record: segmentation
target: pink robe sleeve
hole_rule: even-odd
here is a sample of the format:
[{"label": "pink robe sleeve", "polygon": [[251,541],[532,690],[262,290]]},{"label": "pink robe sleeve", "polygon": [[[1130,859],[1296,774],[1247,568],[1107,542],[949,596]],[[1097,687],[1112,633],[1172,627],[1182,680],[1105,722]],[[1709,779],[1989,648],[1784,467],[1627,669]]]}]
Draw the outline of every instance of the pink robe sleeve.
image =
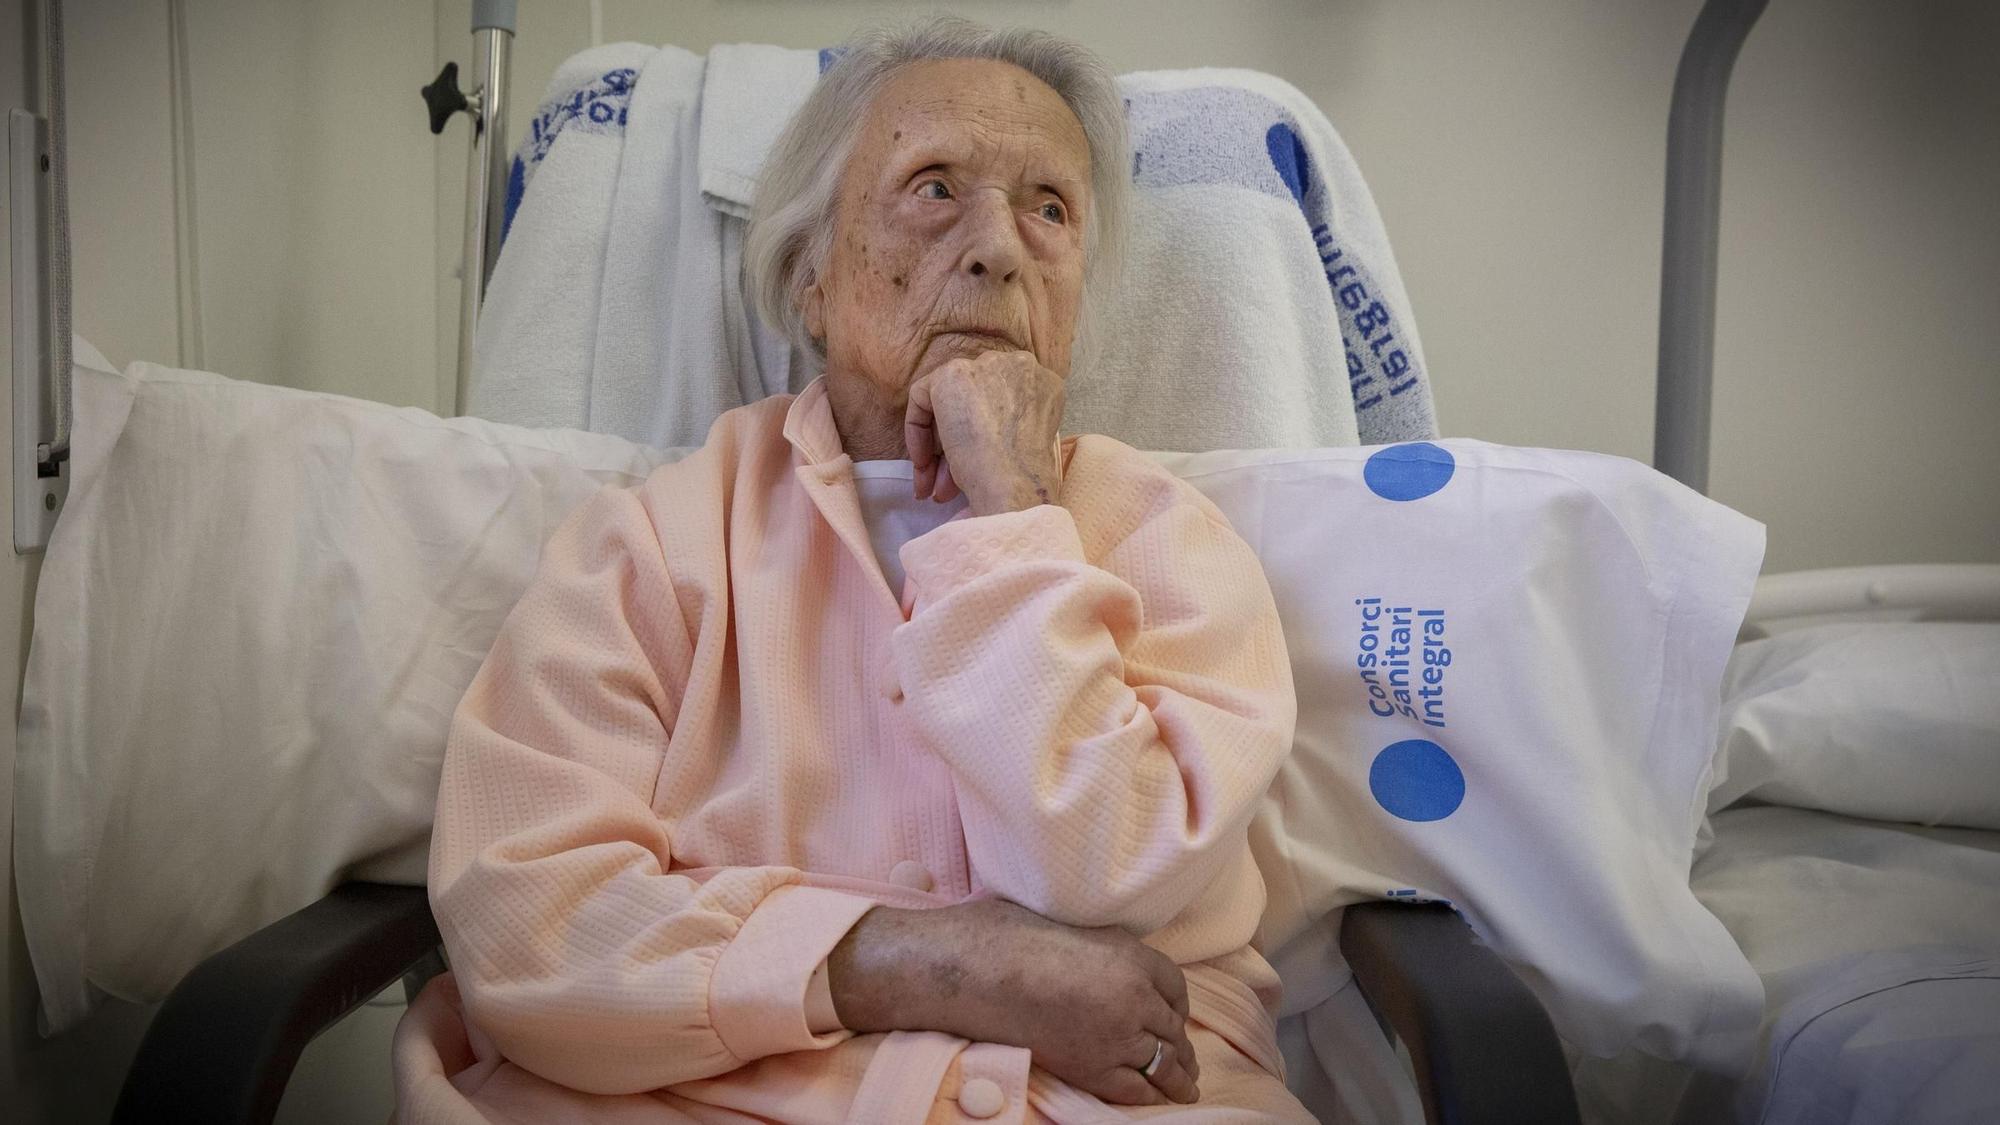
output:
[{"label": "pink robe sleeve", "polygon": [[547,546],[538,575],[507,620],[454,718],[442,775],[429,871],[431,899],[468,1014],[512,1061],[552,1081],[593,1093],[639,1092],[728,1072],[764,1055],[831,1046],[849,1034],[816,1035],[809,1025],[808,984],[832,947],[873,903],[863,897],[799,885],[800,871],[778,866],[727,868],[701,881],[668,872],[673,842],[650,802],[691,666],[694,643],[646,510],[632,492],[607,489],[564,524]]},{"label": "pink robe sleeve", "polygon": [[1255,554],[1199,496],[1167,482],[1150,490],[1153,510],[1095,564],[1087,560],[1072,514],[1058,505],[951,522],[905,545],[901,556],[916,587],[914,615],[893,635],[894,662],[909,722],[953,770],[970,857],[982,881],[1004,896],[1069,925],[1120,925],[1141,936],[1157,931],[1193,902],[1244,846],[1246,827],[1290,747],[1297,709],[1276,607]]}]

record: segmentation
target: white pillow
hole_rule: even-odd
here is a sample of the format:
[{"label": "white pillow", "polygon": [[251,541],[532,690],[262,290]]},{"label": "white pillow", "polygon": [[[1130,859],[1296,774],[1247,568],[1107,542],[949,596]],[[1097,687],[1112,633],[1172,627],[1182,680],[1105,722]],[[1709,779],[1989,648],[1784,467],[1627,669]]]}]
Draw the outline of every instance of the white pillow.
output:
[{"label": "white pillow", "polygon": [[[86,1014],[95,987],[140,1002],[161,998],[197,960],[354,877],[419,882],[448,716],[562,516],[600,483],[633,483],[668,456],[597,434],[527,430],[137,364],[129,377],[79,371],[75,482],[42,571],[21,719],[18,864],[21,906],[50,1025],[68,1026]],[[1716,719],[1715,687],[1762,551],[1759,526],[1624,459],[1454,441],[1370,449],[1166,455],[1161,460],[1212,496],[1261,556],[1287,626],[1301,704],[1298,747],[1251,832],[1272,895],[1260,941],[1273,950],[1330,908],[1367,898],[1447,898],[1526,977],[1566,1039],[1611,1054],[1633,1042],[1676,1056],[1757,1020],[1757,981],[1720,926],[1692,898],[1685,880]],[[1376,716],[1356,655],[1385,652],[1395,605],[1442,628],[1431,699],[1414,698],[1410,715]],[[1339,987],[1337,951],[1319,950],[1324,988]],[[1371,596],[1385,609],[1372,634],[1360,615]]]},{"label": "white pillow", "polygon": [[1714,812],[1746,799],[1887,821],[2000,829],[2000,623],[1920,622],[1819,625],[1745,643],[1732,656],[1724,677],[1720,756],[1707,807]]}]

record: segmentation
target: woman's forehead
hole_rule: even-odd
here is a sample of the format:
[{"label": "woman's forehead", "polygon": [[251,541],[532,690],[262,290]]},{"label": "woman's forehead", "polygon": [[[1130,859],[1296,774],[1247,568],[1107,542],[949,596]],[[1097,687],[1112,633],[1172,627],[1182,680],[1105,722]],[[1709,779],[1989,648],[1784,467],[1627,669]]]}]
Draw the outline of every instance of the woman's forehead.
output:
[{"label": "woman's forehead", "polygon": [[1007,151],[1044,167],[1043,174],[1087,181],[1089,174],[1089,145],[1079,120],[1057,93],[1030,73],[1010,63],[979,59],[928,60],[903,68],[885,85],[871,105],[868,126],[872,148],[882,157],[922,148],[948,158],[970,160]]}]

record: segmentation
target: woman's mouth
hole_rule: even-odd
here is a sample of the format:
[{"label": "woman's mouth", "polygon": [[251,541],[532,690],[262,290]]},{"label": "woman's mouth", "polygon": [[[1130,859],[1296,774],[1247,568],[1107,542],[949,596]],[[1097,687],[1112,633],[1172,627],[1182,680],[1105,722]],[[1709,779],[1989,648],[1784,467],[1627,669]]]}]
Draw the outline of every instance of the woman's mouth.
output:
[{"label": "woman's mouth", "polygon": [[941,337],[947,336],[957,337],[985,350],[1025,350],[1022,345],[1000,330],[980,327],[952,328],[937,334]]}]

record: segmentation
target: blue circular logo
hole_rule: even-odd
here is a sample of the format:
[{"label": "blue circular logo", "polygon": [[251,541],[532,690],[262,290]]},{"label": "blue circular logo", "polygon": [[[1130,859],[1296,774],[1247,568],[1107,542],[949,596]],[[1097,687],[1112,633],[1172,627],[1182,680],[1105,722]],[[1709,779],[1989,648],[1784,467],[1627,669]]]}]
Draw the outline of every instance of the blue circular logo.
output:
[{"label": "blue circular logo", "polygon": [[1436,743],[1421,738],[1392,743],[1377,755],[1370,769],[1369,782],[1372,795],[1387,812],[1401,819],[1418,822],[1436,821],[1451,815],[1462,803],[1466,788],[1463,773],[1451,755]]},{"label": "blue circular logo", "polygon": [[1453,476],[1456,461],[1448,450],[1429,442],[1415,442],[1386,447],[1371,455],[1364,466],[1364,479],[1372,491],[1383,498],[1396,501],[1407,501],[1426,497],[1442,489]]}]

